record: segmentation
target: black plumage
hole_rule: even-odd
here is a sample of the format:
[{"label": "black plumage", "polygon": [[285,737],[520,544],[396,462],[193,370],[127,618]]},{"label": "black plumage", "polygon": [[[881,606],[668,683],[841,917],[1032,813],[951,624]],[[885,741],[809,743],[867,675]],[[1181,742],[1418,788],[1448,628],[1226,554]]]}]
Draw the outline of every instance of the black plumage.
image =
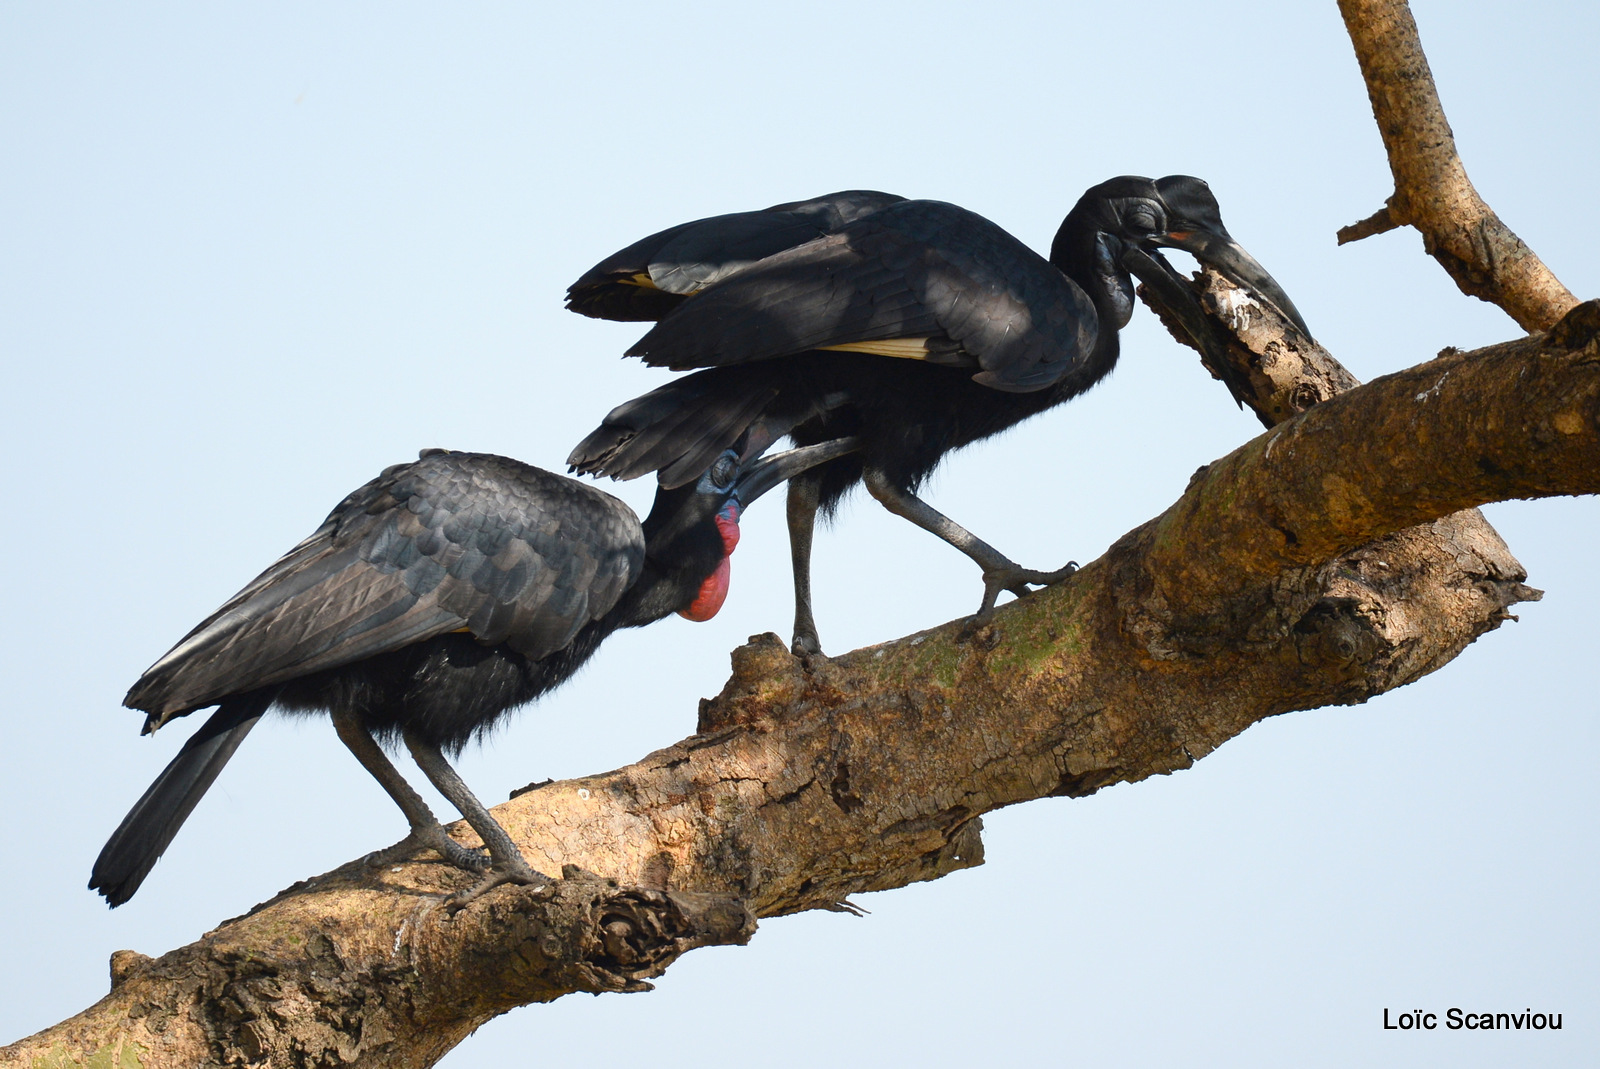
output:
[{"label": "black plumage", "polygon": [[[1004,588],[1019,593],[1070,574],[1073,565],[1050,573],[1021,568],[916,497],[917,488],[945,455],[1076,396],[1103,378],[1118,360],[1118,331],[1133,314],[1133,274],[1143,280],[1211,353],[1216,345],[1188,286],[1157,250],[1160,245],[1187,249],[1300,322],[1283,289],[1228,235],[1208,186],[1196,177],[1120,177],[1089,189],[1062,222],[1047,260],[983,217],[951,204],[871,193],[836,193],[808,204],[850,204],[854,210],[817,235],[774,227],[770,232],[805,237],[756,261],[719,255],[719,237],[742,235],[758,212],[700,220],[649,237],[597,265],[568,290],[569,308],[597,316],[642,293],[632,310],[659,316],[659,323],[627,352],[654,365],[697,371],[617,408],[568,457],[574,471],[628,478],[658,470],[665,486],[694,478],[728,443],[746,434],[792,437],[807,444],[842,435],[858,436],[860,449],[791,482],[789,511],[796,584],[795,648],[813,652],[819,647],[809,605],[809,550],[815,513],[829,510],[859,481],[888,508],[949,541],[980,564],[984,574],[983,614]],[[699,287],[650,288],[670,247],[675,276],[705,279]],[[704,261],[691,270],[682,265],[684,247],[695,249]]]},{"label": "black plumage", "polygon": [[[269,707],[331,714],[341,737],[405,812],[413,830],[397,851],[427,845],[462,867],[489,870],[478,884],[454,900],[458,906],[499,883],[542,880],[444,759],[495,725],[505,714],[568,679],[611,632],[652,622],[676,611],[704,620],[721,604],[739,511],[779,481],[853,447],[846,442],[761,459],[762,446],[727,450],[694,483],[659,490],[651,513],[642,523],[625,504],[591,486],[500,456],[431,450],[414,462],[392,467],[344,499],[312,534],[205,620],[136,682],[124,704],[146,712],[145,733],[200,708],[219,706],[124,819],[97,859],[90,884],[114,906],[130,898],[238,745]],[[489,860],[454,843],[380,750],[374,739],[402,740],[428,776],[484,839]]]},{"label": "black plumage", "polygon": [[904,198],[874,191],[844,191],[813,199],[776,205],[763,210],[729,214],[676,226],[646,237],[600,262],[568,290],[568,307],[587,316],[620,321],[649,321],[659,319],[686,297],[772,255],[831,233]]}]

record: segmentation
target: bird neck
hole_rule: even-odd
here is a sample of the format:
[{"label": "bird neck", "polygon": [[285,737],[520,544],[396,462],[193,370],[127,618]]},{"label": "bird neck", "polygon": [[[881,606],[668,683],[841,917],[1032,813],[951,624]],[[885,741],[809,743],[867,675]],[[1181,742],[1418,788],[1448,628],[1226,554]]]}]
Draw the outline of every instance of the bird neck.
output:
[{"label": "bird neck", "polygon": [[642,626],[677,612],[696,622],[710,619],[720,607],[728,589],[729,558],[738,540],[737,503],[729,503],[716,513],[686,526],[673,522],[674,509],[661,507],[663,503],[658,495],[658,506],[643,525],[647,548],[640,577],[605,617],[617,628]]},{"label": "bird neck", "polygon": [[[709,565],[675,566],[646,557],[639,579],[601,621],[610,630],[644,626],[684,610],[697,601],[706,582],[713,577],[719,567],[725,569],[726,556]],[[709,615],[699,618],[709,619]]]},{"label": "bird neck", "polygon": [[639,580],[625,593],[602,620],[611,630],[644,626],[670,615],[682,604],[685,589],[690,589],[676,570],[662,567],[659,563],[647,558],[644,562]]},{"label": "bird neck", "polygon": [[1098,330],[1095,351],[1089,363],[1100,367],[1103,375],[1117,357],[1117,334],[1132,318],[1134,289],[1130,273],[1119,263],[1120,239],[1105,231],[1100,224],[1098,203],[1087,197],[1077,204],[1061,225],[1052,244],[1050,262],[1085,292],[1096,310]]}]

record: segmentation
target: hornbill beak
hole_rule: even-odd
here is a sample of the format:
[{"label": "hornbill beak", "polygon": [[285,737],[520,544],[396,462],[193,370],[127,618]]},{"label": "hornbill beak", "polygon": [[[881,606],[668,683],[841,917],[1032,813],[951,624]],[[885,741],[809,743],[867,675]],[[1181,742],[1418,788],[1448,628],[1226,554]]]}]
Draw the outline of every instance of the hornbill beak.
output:
[{"label": "hornbill beak", "polygon": [[753,460],[745,459],[732,491],[742,507],[747,507],[766,492],[783,482],[817,465],[855,451],[860,441],[854,437],[845,437],[814,445],[792,449],[774,455]]},{"label": "hornbill beak", "polygon": [[1285,291],[1254,257],[1224,232],[1219,233],[1197,227],[1189,229],[1173,229],[1154,238],[1154,244],[1180,249],[1190,253],[1198,260],[1214,268],[1262,302],[1273,307],[1292,323],[1308,339],[1312,337],[1302,317]]},{"label": "hornbill beak", "polygon": [[1156,303],[1177,319],[1199,348],[1206,364],[1225,384],[1241,408],[1250,396],[1248,384],[1240,381],[1229,360],[1228,355],[1189,282],[1156,250],[1146,250],[1130,243],[1125,245],[1120,259],[1123,266],[1146,285]]}]

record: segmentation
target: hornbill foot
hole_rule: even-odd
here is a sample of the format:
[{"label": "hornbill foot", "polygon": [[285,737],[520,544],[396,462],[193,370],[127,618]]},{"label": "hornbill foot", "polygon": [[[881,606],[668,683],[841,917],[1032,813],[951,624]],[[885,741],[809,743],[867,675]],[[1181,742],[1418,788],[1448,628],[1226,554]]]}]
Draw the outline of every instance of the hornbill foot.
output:
[{"label": "hornbill foot", "polygon": [[1020,597],[1030,593],[1031,585],[1044,586],[1053,585],[1073,575],[1080,568],[1076,562],[1071,562],[1052,573],[1022,568],[1008,561],[1001,566],[983,570],[984,596],[974,621],[980,623],[986,621],[993,612],[998,595],[1002,590],[1011,592]]},{"label": "hornbill foot", "polygon": [[420,848],[431,849],[453,866],[471,872],[482,872],[491,865],[491,858],[480,850],[464,846],[452,839],[437,822],[431,827],[417,828],[393,846],[369,855],[368,862],[378,867],[408,858]]},{"label": "hornbill foot", "polygon": [[542,900],[547,900],[555,895],[555,880],[534,870],[522,858],[518,857],[510,861],[496,861],[472,887],[452,894],[444,900],[444,906],[452,916],[490,890],[503,884],[536,885],[536,895]]}]

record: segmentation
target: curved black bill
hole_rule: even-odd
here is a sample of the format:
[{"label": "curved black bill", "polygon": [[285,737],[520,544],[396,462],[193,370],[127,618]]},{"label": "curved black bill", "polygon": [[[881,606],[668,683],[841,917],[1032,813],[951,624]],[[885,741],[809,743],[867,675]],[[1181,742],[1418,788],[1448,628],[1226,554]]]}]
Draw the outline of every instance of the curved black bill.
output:
[{"label": "curved black bill", "polygon": [[845,437],[814,445],[792,449],[749,463],[744,467],[734,485],[733,492],[742,506],[747,507],[755,500],[780,483],[817,465],[854,451],[860,445],[856,437]]},{"label": "curved black bill", "polygon": [[1184,231],[1176,230],[1154,238],[1157,244],[1189,252],[1202,262],[1215,268],[1260,301],[1275,308],[1308,338],[1312,337],[1302,317],[1285,291],[1254,257],[1230,238],[1197,228]]},{"label": "curved black bill", "polygon": [[1197,345],[1205,358],[1205,362],[1222,380],[1242,408],[1249,396],[1249,386],[1238,379],[1227,354],[1189,282],[1158,252],[1144,250],[1132,244],[1125,246],[1121,258],[1122,264],[1145,285],[1154,301],[1177,320]]},{"label": "curved black bill", "polygon": [[1158,252],[1145,250],[1130,244],[1125,247],[1121,257],[1123,266],[1142,282],[1167,312],[1177,318],[1194,340],[1211,354],[1216,347],[1214,335],[1191,284]]}]

